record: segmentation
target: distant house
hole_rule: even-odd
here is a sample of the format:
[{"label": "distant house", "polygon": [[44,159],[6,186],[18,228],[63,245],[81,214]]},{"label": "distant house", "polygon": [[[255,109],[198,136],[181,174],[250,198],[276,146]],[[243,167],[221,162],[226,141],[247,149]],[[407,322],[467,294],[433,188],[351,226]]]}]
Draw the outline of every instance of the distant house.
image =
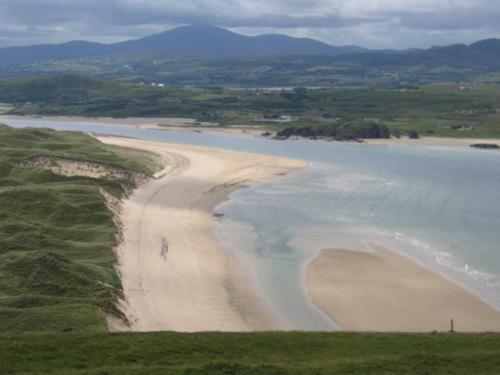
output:
[{"label": "distant house", "polygon": [[255,121],[263,122],[284,123],[295,121],[299,120],[301,118],[297,116],[287,115],[264,115],[263,117],[259,117],[254,120]]},{"label": "distant house", "polygon": [[298,95],[303,95],[307,93],[307,88],[301,87],[295,87],[297,88],[293,88],[293,92]]}]

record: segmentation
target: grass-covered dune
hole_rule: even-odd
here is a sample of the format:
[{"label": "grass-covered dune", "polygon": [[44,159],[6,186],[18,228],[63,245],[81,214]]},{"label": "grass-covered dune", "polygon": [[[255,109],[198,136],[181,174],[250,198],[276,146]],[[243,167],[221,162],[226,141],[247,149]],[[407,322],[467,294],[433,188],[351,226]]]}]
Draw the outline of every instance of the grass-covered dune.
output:
[{"label": "grass-covered dune", "polygon": [[70,334],[0,335],[0,373],[101,374],[198,374],[202,375],[221,374],[264,375],[329,374],[497,374],[500,367],[500,335],[488,334],[476,335],[456,334],[388,334],[314,333],[253,333],[247,334],[217,333],[184,334],[165,333],[126,334]]},{"label": "grass-covered dune", "polygon": [[151,174],[153,165],[145,154],[135,151],[116,148],[104,145],[88,135],[74,132],[58,132],[46,129],[14,129],[0,124],[0,332],[51,331],[79,331],[92,332],[105,330],[104,313],[120,314],[114,302],[121,292],[120,281],[114,269],[115,259],[113,249],[116,243],[117,229],[100,189],[118,197],[135,183],[132,177],[113,178],[65,177],[48,170],[29,165],[29,161],[36,157],[41,157],[93,162],[145,175]]}]

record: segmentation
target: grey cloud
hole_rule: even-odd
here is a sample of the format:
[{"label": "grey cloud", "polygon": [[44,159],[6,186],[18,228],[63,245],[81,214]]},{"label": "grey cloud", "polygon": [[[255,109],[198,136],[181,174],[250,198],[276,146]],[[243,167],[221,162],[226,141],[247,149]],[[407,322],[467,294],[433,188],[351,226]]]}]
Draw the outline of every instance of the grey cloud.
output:
[{"label": "grey cloud", "polygon": [[[292,0],[42,0],[0,0],[0,45],[16,45],[46,42],[58,42],[74,38],[108,42],[138,37],[183,24],[212,24],[235,29],[262,30],[291,33],[316,37],[333,44],[339,43],[338,35],[342,35],[341,43],[358,44],[374,47],[400,47],[423,46],[430,37],[427,33],[434,32],[446,34],[446,38],[458,42],[466,36],[469,40],[476,29],[478,38],[484,36],[484,30],[490,30],[490,36],[497,36],[500,32],[500,11],[493,0],[464,0],[452,2],[448,0],[401,0],[397,3],[392,0]],[[404,35],[409,35],[408,42],[412,45],[405,45]],[[450,31],[457,31],[455,36],[451,36]],[[418,34],[423,34],[419,44]]]},{"label": "grey cloud", "polygon": [[469,9],[459,9],[451,11],[446,11],[430,12],[414,14],[404,14],[399,16],[401,25],[411,28],[431,30],[450,30],[473,29],[487,28],[500,31],[500,7],[486,9],[481,8]]}]

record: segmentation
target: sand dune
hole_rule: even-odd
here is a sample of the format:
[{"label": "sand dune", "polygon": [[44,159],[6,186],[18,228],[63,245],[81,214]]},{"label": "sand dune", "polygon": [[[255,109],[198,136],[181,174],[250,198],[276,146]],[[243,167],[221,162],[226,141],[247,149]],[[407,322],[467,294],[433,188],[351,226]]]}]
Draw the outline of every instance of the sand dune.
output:
[{"label": "sand dune", "polygon": [[452,282],[406,258],[379,247],[374,247],[375,253],[367,253],[342,250],[323,250],[321,254],[308,265],[306,278],[309,292],[315,305],[323,311],[344,330],[355,331],[446,331],[450,329],[450,323],[453,318],[456,331],[500,331],[500,313],[469,292]]},{"label": "sand dune", "polygon": [[123,308],[131,323],[130,327],[113,327],[117,329],[143,331],[171,330],[176,331],[238,331],[280,329],[287,326],[271,310],[248,280],[241,263],[224,249],[215,235],[216,220],[212,213],[215,206],[222,201],[235,189],[280,174],[304,168],[303,162],[273,157],[188,146],[113,137],[100,137],[105,143],[148,150],[160,154],[166,164],[165,170],[155,179],[151,180],[136,190],[124,204],[122,212],[123,242],[119,249],[119,269],[125,293]]}]

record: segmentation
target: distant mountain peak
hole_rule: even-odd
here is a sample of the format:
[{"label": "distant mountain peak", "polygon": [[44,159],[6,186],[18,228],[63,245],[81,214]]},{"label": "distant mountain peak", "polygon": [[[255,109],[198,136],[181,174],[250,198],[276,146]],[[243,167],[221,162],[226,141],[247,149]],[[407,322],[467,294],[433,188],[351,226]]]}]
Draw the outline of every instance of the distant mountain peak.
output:
[{"label": "distant mountain peak", "polygon": [[360,47],[335,47],[313,39],[305,38],[297,38],[285,35],[276,34],[253,36],[246,36],[218,26],[199,24],[195,25],[185,25],[157,34],[148,36],[138,39],[107,45],[82,41],[72,41],[57,45],[43,45],[0,49],[0,59],[4,62],[28,62],[102,56],[117,54],[183,54],[202,57],[220,58],[225,57],[286,55],[317,55],[332,56],[363,51]]},{"label": "distant mountain peak", "polygon": [[245,36],[217,26],[207,25],[186,25],[140,39],[121,43],[120,48],[128,48],[135,51],[156,49],[157,52],[168,53],[181,53],[209,57],[230,57],[264,55],[335,55],[354,52],[355,50],[349,47],[335,47],[309,38],[298,38],[277,34],[253,36]]}]

